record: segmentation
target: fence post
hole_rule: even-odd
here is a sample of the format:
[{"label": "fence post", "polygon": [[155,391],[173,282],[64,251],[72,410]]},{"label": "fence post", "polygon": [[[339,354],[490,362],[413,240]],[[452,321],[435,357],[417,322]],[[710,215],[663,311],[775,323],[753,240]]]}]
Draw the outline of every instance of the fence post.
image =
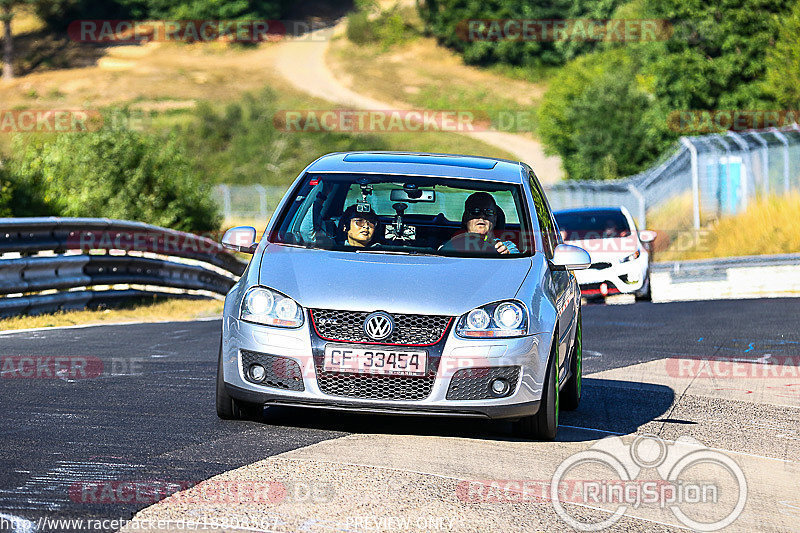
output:
[{"label": "fence post", "polygon": [[783,171],[784,177],[784,194],[788,193],[790,189],[790,167],[789,144],[788,138],[776,128],[774,127],[769,130],[783,145],[783,151],[784,167]]},{"label": "fence post", "polygon": [[764,182],[764,193],[769,194],[770,187],[769,178],[769,156],[768,149],[769,151],[768,143],[757,131],[748,132],[752,135],[751,136],[757,140],[763,147],[762,170]]},{"label": "fence post", "polygon": [[646,229],[646,203],[644,195],[636,188],[634,184],[629,183],[627,187],[630,192],[637,200],[639,205],[638,216],[637,216],[640,229]]},{"label": "fence post", "polygon": [[693,223],[694,229],[698,230],[700,229],[699,200],[699,180],[698,157],[697,150],[693,143],[686,137],[681,137],[680,142],[687,147],[690,153],[691,157],[692,186],[693,202]]},{"label": "fence post", "polygon": [[254,185],[254,187],[258,192],[260,200],[259,205],[260,218],[262,220],[266,219],[267,213],[267,195],[265,187],[259,184]]},{"label": "fence post", "polygon": [[744,157],[742,157],[744,173],[744,179],[741,180],[743,192],[742,197],[743,201],[743,205],[742,207],[746,209],[747,205],[749,202],[749,195],[750,193],[748,185],[748,181],[753,171],[752,152],[744,139],[738,134],[732,131],[728,131],[727,135],[737,143],[743,152],[743,155],[746,155],[749,161],[749,165],[744,164]]}]

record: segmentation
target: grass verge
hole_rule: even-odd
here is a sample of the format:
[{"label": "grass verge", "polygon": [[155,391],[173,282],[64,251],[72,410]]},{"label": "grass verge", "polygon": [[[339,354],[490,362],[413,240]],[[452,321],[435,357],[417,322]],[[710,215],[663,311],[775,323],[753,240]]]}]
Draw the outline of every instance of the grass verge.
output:
[{"label": "grass verge", "polygon": [[40,315],[11,317],[0,320],[0,331],[36,328],[127,322],[150,322],[176,320],[188,320],[221,316],[223,305],[223,301],[208,299],[189,300],[185,299],[169,299],[152,303],[140,303],[112,309],[94,310],[68,311]]},{"label": "grass verge", "polygon": [[[686,210],[686,200],[677,199],[671,207],[659,215],[663,220],[653,219],[650,226],[656,229],[668,227],[669,231],[661,231],[670,236],[669,244],[661,251],[656,251],[656,260],[661,261],[669,261],[757,255],[768,255],[800,252],[800,234],[797,230],[797,222],[800,218],[800,192],[783,196],[775,196],[762,198],[752,203],[746,211],[736,215],[726,216],[708,224],[695,235],[691,227],[691,201],[688,202],[688,216]],[[668,220],[673,220],[672,226],[668,225]]]}]

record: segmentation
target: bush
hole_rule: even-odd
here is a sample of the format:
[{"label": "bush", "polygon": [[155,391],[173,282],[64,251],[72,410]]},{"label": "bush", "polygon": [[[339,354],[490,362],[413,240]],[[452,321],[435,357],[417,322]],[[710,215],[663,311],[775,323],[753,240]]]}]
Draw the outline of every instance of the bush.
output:
[{"label": "bush", "polygon": [[218,229],[221,221],[217,208],[210,197],[207,184],[196,177],[186,156],[174,137],[165,138],[124,130],[103,130],[94,133],[62,135],[46,140],[30,140],[16,143],[15,157],[8,170],[14,189],[21,193],[15,200],[15,216],[105,217],[139,221],[186,231],[209,231]]},{"label": "bush", "polygon": [[11,183],[3,179],[3,173],[1,168],[0,171],[0,217],[9,217],[13,215],[12,209],[13,201],[13,191]]},{"label": "bush", "polygon": [[347,18],[347,24],[346,35],[349,40],[354,43],[360,45],[377,42],[378,38],[374,30],[374,25],[369,19],[369,12],[359,10],[349,14]]},{"label": "bush", "polygon": [[393,7],[382,12],[377,5],[367,2],[357,2],[358,9],[349,14],[346,35],[351,42],[361,45],[372,43],[381,43],[385,49],[395,45],[403,43],[413,39],[419,35],[419,31],[406,19],[398,6]]}]

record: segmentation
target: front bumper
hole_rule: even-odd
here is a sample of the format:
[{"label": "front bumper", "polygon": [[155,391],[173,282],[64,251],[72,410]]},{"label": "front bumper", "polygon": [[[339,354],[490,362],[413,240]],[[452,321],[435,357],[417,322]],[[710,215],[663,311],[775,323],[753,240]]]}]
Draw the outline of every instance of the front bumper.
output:
[{"label": "front bumper", "polygon": [[[317,382],[317,369],[314,363],[311,334],[308,320],[299,328],[290,330],[248,323],[231,317],[226,317],[223,324],[222,362],[225,386],[231,397],[246,401],[271,405],[294,406],[371,413],[408,415],[459,416],[491,419],[518,418],[534,414],[538,411],[547,359],[550,352],[550,337],[546,334],[507,339],[461,339],[451,330],[445,338],[438,370],[430,392],[423,400],[398,400],[357,398],[323,393]],[[516,366],[520,368],[519,377],[510,395],[500,398],[473,400],[448,400],[447,395],[453,376],[457,370],[465,368],[487,368]],[[302,391],[282,389],[253,383],[245,379],[241,363],[241,350],[293,359],[301,367]]]},{"label": "front bumper", "polygon": [[[576,278],[580,286],[582,296],[603,296],[600,286],[605,283],[607,287],[607,294],[630,294],[639,291],[643,288],[648,272],[648,257],[643,253],[638,259],[621,264],[618,260],[608,260],[607,265],[603,269],[604,263],[595,263],[588,269],[575,271]],[[601,268],[596,267],[600,264]]]}]

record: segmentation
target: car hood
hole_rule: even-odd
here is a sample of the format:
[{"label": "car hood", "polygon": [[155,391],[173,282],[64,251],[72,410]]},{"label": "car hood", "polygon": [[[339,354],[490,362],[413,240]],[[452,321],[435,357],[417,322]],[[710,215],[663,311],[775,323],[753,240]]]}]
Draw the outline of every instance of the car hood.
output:
[{"label": "car hood", "polygon": [[568,244],[579,246],[589,253],[593,263],[602,262],[615,262],[634,253],[638,247],[638,243],[635,235],[626,237],[564,241]]},{"label": "car hood", "polygon": [[467,258],[325,251],[270,244],[263,251],[259,274],[259,283],[292,297],[303,307],[363,311],[383,310],[387,312],[457,316],[483,304],[514,297],[532,265],[531,258],[500,259],[484,258]]}]

